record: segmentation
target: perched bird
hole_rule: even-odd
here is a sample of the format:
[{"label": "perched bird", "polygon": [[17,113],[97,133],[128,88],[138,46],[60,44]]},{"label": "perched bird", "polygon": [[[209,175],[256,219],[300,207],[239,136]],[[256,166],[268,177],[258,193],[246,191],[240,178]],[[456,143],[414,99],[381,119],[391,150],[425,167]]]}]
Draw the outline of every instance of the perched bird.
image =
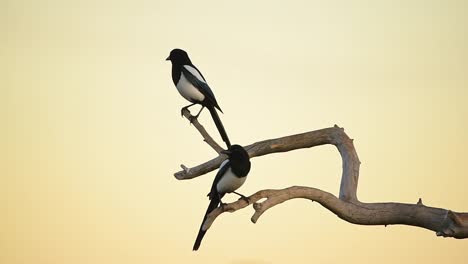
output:
[{"label": "perched bird", "polygon": [[194,252],[199,249],[202,240],[207,230],[203,230],[203,225],[206,220],[208,214],[217,208],[219,204],[224,205],[220,199],[227,193],[234,193],[240,196],[248,202],[248,198],[234,191],[242,186],[245,181],[250,170],[251,165],[248,154],[244,148],[238,145],[233,145],[226,151],[221,152],[227,154],[228,158],[222,163],[214,180],[209,195],[210,203],[204,217],[195,242],[193,248]]},{"label": "perched bird", "polygon": [[223,140],[229,149],[230,144],[231,146],[228,136],[220,119],[216,109],[222,112],[221,108],[219,106],[213,93],[202,74],[192,63],[186,52],[180,49],[173,49],[170,53],[169,57],[165,60],[170,60],[172,64],[172,79],[178,91],[184,98],[193,103],[181,109],[182,114],[184,109],[186,109],[196,104],[200,104],[202,107],[195,117],[197,119],[204,107],[208,108],[216,126]]}]

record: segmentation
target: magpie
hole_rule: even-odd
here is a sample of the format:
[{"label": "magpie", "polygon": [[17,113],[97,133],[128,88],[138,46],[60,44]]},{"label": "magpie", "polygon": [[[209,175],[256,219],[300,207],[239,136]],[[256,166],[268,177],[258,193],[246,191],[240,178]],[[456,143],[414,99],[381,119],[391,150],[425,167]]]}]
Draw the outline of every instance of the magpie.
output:
[{"label": "magpie", "polygon": [[202,74],[192,63],[186,51],[179,49],[173,49],[167,59],[172,62],[172,79],[174,84],[181,95],[192,104],[186,106],[181,109],[181,115],[183,111],[196,104],[200,104],[202,107],[195,118],[197,118],[205,107],[208,108],[216,126],[223,140],[229,149],[230,144],[231,146],[228,136],[220,119],[216,109],[222,112],[221,108],[219,106],[213,93]]},{"label": "magpie", "polygon": [[215,210],[219,205],[224,206],[221,199],[226,193],[234,193],[240,196],[248,202],[248,198],[234,191],[242,186],[246,179],[251,167],[251,165],[248,154],[244,148],[238,145],[233,145],[226,150],[222,151],[223,154],[227,154],[228,158],[221,165],[213,182],[210,193],[208,195],[210,202],[200,227],[193,249],[195,251],[199,249],[201,242],[207,230],[203,230],[203,225],[206,220],[208,214]]}]

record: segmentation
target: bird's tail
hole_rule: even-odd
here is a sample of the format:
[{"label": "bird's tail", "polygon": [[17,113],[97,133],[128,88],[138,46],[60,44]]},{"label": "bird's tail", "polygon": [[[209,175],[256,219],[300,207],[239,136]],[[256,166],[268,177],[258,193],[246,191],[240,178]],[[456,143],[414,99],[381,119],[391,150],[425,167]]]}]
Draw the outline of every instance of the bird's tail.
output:
[{"label": "bird's tail", "polygon": [[220,201],[219,197],[216,194],[214,198],[213,196],[212,198],[206,212],[200,227],[196,240],[193,247],[193,251],[195,251],[199,249],[201,242],[206,232],[206,230],[203,230],[203,226],[208,214],[212,212],[213,210],[217,208]]},{"label": "bird's tail", "polygon": [[215,108],[215,107],[210,106],[208,108],[216,126],[221,136],[221,137],[226,144],[228,149],[231,145],[231,144],[228,137],[223,125]]}]

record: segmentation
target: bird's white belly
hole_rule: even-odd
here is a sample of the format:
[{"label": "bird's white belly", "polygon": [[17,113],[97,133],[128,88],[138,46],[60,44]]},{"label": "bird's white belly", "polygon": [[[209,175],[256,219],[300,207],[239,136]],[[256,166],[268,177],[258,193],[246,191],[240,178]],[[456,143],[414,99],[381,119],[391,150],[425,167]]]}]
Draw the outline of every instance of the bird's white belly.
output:
[{"label": "bird's white belly", "polygon": [[177,84],[177,89],[182,96],[186,99],[191,102],[200,102],[204,100],[205,96],[194,86],[186,79],[183,73],[182,73],[179,81]]},{"label": "bird's white belly", "polygon": [[241,187],[245,181],[247,177],[243,177],[239,178],[240,177],[235,176],[231,169],[232,168],[229,168],[219,182],[217,183],[216,188],[219,193],[229,193],[234,191]]}]

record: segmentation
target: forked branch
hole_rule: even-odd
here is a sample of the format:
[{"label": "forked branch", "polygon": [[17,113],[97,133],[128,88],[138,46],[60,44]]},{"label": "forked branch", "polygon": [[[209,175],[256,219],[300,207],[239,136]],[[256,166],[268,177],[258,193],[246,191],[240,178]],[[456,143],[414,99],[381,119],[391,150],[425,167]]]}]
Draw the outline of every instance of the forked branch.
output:
[{"label": "forked branch", "polygon": [[[330,193],[315,188],[295,186],[279,190],[262,190],[257,192],[249,197],[249,203],[242,199],[226,205],[223,210],[220,206],[209,214],[203,227],[206,231],[218,216],[225,212],[233,212],[253,204],[255,212],[250,221],[255,223],[262,214],[270,208],[286,201],[297,198],[308,199],[319,203],[342,219],[354,224],[367,225],[391,225],[398,224],[416,226],[435,231],[438,236],[460,238],[468,238],[468,213],[458,213],[446,209],[424,206],[421,199],[415,204],[395,203],[363,203],[358,200],[356,194],[359,175],[360,162],[351,139],[347,136],[343,129],[336,126],[332,127],[290,136],[262,141],[249,145],[245,147],[251,158],[278,152],[284,152],[302,148],[307,148],[327,144],[331,144],[336,146],[342,158],[343,171],[341,181],[339,198]],[[187,168],[182,165],[185,170],[175,173],[176,179],[191,179],[207,173],[217,168],[226,157],[219,156],[211,160],[192,168]],[[186,118],[191,119],[190,113]]]}]

